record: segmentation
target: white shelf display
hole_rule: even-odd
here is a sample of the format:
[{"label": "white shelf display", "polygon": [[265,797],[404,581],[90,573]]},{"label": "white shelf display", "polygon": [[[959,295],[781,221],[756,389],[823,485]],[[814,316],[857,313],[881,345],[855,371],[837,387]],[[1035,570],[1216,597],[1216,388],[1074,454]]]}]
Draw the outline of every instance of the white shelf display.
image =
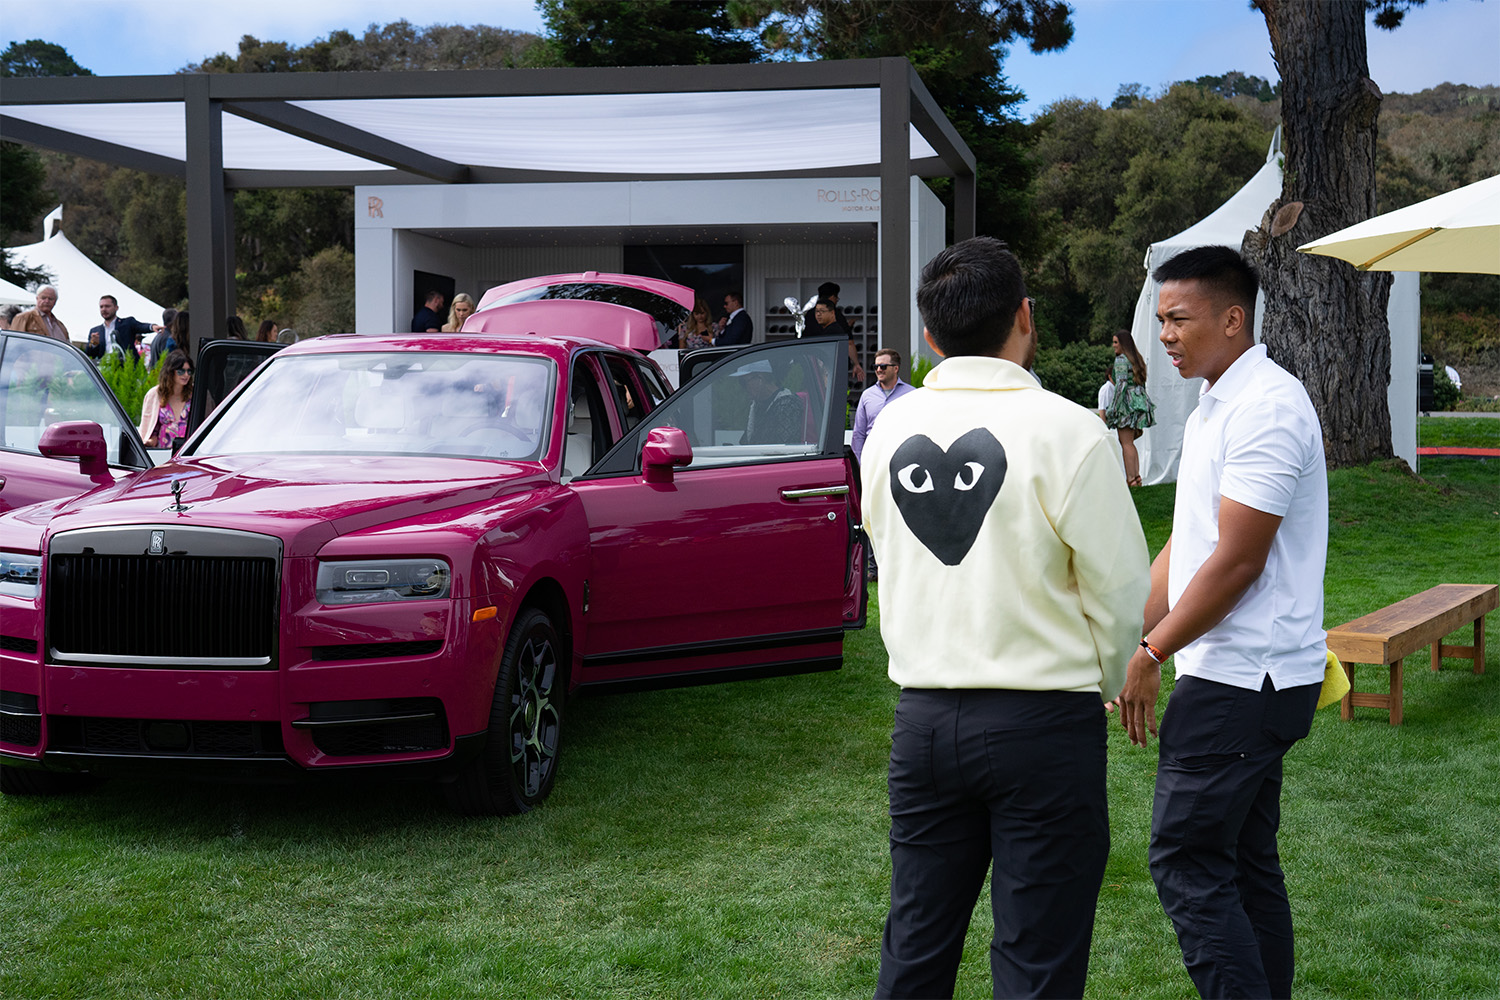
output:
[{"label": "white shelf display", "polygon": [[[862,363],[868,371],[875,351],[879,348],[878,283],[875,279],[857,278],[805,279],[785,278],[767,278],[765,282],[766,314],[759,319],[767,341],[787,340],[796,338],[794,318],[783,303],[788,296],[795,297],[800,304],[815,300],[818,286],[830,279],[841,286],[838,306],[851,330]],[[816,325],[810,322],[803,335],[817,335]]]}]

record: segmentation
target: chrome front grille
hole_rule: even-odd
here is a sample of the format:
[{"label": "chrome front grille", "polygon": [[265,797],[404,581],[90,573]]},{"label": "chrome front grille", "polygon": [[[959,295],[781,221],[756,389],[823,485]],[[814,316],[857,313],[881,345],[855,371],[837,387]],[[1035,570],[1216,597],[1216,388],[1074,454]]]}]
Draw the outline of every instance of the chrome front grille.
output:
[{"label": "chrome front grille", "polygon": [[53,538],[45,583],[48,657],[53,662],[101,665],[131,665],[170,668],[275,669],[278,630],[280,543],[276,538],[251,533],[157,525],[69,532]]}]

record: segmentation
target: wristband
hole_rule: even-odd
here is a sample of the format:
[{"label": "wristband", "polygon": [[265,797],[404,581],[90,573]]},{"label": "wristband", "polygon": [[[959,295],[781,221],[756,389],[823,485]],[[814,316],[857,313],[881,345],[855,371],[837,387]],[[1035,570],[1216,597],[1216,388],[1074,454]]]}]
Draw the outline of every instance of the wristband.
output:
[{"label": "wristband", "polygon": [[1144,649],[1153,661],[1159,665],[1163,663],[1167,657],[1159,648],[1151,644],[1146,637],[1142,637],[1140,643],[1140,647]]}]

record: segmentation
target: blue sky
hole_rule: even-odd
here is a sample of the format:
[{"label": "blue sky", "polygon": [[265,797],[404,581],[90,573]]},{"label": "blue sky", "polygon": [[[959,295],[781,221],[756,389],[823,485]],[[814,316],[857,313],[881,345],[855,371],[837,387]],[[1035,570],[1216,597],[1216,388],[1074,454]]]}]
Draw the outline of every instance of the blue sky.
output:
[{"label": "blue sky", "polygon": [[[445,0],[440,4],[407,0],[0,0],[0,45],[36,37],[62,44],[79,63],[101,75],[172,73],[188,63],[219,52],[235,52],[241,34],[302,45],[341,27],[360,33],[371,22],[382,24],[404,18],[419,26],[435,22],[488,25],[540,33],[542,21],[531,0]],[[1154,92],[1168,82],[1236,70],[1276,79],[1264,23],[1245,0],[1075,0],[1074,42],[1063,52],[1036,56],[1019,45],[1005,62],[1009,83],[1028,94],[1020,113],[1029,118],[1050,102],[1070,95],[1110,102],[1121,84],[1140,83]],[[1371,76],[1384,91],[1414,92],[1439,83],[1500,84],[1500,0],[1434,0],[1408,14],[1405,26],[1393,33],[1369,29]]]}]

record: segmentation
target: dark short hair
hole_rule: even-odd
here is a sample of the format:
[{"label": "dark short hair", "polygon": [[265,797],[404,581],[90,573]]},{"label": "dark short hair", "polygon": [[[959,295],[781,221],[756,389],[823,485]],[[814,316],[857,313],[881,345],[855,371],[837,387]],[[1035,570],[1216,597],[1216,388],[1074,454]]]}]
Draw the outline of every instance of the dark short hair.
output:
[{"label": "dark short hair", "polygon": [[100,296],[100,300],[108,299],[118,308],[118,300],[114,295],[110,294],[104,294]]},{"label": "dark short hair", "polygon": [[820,299],[824,298],[837,297],[840,293],[840,285],[832,281],[822,283],[818,288],[817,292]]},{"label": "dark short hair", "polygon": [[974,237],[946,248],[929,261],[921,272],[916,300],[924,324],[944,356],[992,355],[1005,346],[1027,291],[1019,262],[1002,241],[991,237]]},{"label": "dark short hair", "polygon": [[424,304],[432,302],[435,299],[446,300],[446,297],[442,291],[437,289],[432,289],[427,292],[424,298]]},{"label": "dark short hair", "polygon": [[733,289],[726,291],[725,298],[732,298],[742,306],[744,303],[743,295],[738,289]]},{"label": "dark short hair", "polygon": [[1253,322],[1256,296],[1259,288],[1258,277],[1253,267],[1233,248],[1226,246],[1204,246],[1188,250],[1176,255],[1157,267],[1152,276],[1157,283],[1172,281],[1198,281],[1211,296],[1227,305],[1239,305],[1245,310],[1247,327]]},{"label": "dark short hair", "polygon": [[162,326],[170,327],[178,312],[175,308],[168,307],[163,310]]},{"label": "dark short hair", "polygon": [[897,349],[885,347],[881,347],[875,353],[875,359],[882,355],[886,355],[892,358],[893,362],[899,366],[903,360],[901,353]]},{"label": "dark short hair", "polygon": [[815,302],[815,307],[819,305],[823,306],[830,310],[836,310],[836,305],[831,300],[825,297],[821,297]]}]

